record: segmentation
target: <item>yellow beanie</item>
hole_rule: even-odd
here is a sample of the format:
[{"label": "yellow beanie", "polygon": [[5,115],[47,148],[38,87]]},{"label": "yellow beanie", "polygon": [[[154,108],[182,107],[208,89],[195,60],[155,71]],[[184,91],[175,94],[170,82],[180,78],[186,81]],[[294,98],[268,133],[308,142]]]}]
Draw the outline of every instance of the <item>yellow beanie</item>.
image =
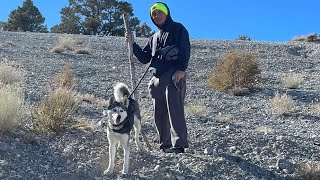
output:
[{"label": "yellow beanie", "polygon": [[168,15],[168,10],[166,6],[162,3],[156,3],[152,5],[150,9],[150,13],[152,16],[152,12],[155,10],[159,10],[163,12],[164,14]]}]

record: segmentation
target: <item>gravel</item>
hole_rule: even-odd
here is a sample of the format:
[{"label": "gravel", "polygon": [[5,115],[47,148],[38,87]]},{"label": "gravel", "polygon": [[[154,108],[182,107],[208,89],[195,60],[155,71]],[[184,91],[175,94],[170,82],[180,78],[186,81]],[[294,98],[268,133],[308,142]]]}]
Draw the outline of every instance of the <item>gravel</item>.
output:
[{"label": "gravel", "polygon": [[[320,162],[320,147],[313,144],[320,142],[320,118],[314,111],[314,104],[319,100],[320,82],[320,44],[300,42],[286,42],[280,43],[266,42],[208,40],[192,39],[191,44],[192,49],[188,72],[186,107],[195,104],[205,107],[197,114],[187,113],[187,122],[190,145],[185,154],[164,154],[157,149],[157,136],[152,117],[152,103],[146,89],[150,74],[144,79],[138,89],[139,102],[143,113],[142,128],[154,149],[149,152],[144,143],[145,151],[137,152],[134,143],[131,141],[130,167],[128,175],[120,175],[122,164],[122,149],[117,152],[115,174],[104,177],[103,172],[108,164],[108,143],[104,129],[100,125],[92,130],[71,130],[52,136],[35,134],[27,128],[31,122],[30,113],[26,114],[25,125],[10,134],[0,135],[0,179],[97,179],[206,179],[293,179],[297,177],[296,168],[305,162]],[[0,31],[0,60],[13,61],[23,69],[24,73],[23,87],[27,103],[30,107],[39,100],[39,95],[48,88],[50,80],[61,71],[64,64],[68,64],[77,77],[77,91],[82,94],[91,94],[100,100],[107,100],[112,93],[112,85],[120,81],[130,85],[130,77],[127,50],[123,37],[101,37],[95,36],[30,33]],[[262,68],[260,90],[244,96],[236,96],[216,91],[208,87],[207,80],[215,63],[225,53],[232,50],[241,50],[254,52]],[[295,102],[295,111],[282,118],[272,115],[269,103],[275,92],[286,93],[292,97]],[[103,103],[83,103],[73,116],[77,118],[84,118],[97,126],[102,119]],[[52,53],[51,49],[56,46],[60,37],[68,39],[81,39],[84,43],[73,48],[86,48],[90,54],[77,54],[73,51],[69,50],[60,54]],[[281,78],[290,73],[300,74],[304,79],[302,85],[297,89],[286,89],[281,84]],[[143,74],[145,66],[135,60],[137,80]],[[143,46],[148,39],[138,38],[137,43]]]}]

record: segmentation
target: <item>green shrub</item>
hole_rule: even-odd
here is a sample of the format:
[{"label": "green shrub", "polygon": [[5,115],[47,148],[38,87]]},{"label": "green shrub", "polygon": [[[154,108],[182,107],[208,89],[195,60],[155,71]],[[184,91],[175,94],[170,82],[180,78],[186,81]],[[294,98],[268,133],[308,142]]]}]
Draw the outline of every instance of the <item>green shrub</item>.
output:
[{"label": "green shrub", "polygon": [[238,40],[247,41],[251,41],[252,39],[252,38],[246,35],[240,35],[235,39]]},{"label": "green shrub", "polygon": [[217,90],[225,92],[231,92],[234,90],[245,88],[252,89],[256,82],[257,82],[258,76],[261,72],[258,62],[255,60],[255,56],[250,53],[239,52],[233,51],[234,52],[229,52],[224,55],[213,68],[213,72],[209,79],[209,86]]},{"label": "green shrub", "polygon": [[0,83],[0,131],[3,132],[10,132],[14,130],[20,123],[21,122],[24,108],[24,101],[23,92],[21,88],[16,85],[7,85]]},{"label": "green shrub", "polygon": [[318,42],[319,41],[318,36],[317,34],[313,33],[314,34],[309,34],[306,38],[307,42]]}]

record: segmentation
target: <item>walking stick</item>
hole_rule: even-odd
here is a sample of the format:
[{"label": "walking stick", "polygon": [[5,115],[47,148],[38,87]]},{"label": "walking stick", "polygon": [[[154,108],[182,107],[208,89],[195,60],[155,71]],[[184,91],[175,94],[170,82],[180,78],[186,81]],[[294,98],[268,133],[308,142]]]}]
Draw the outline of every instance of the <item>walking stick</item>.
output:
[{"label": "walking stick", "polygon": [[[132,59],[133,59],[133,52],[132,41],[130,38],[128,41],[128,53],[130,69],[131,78],[132,88],[134,90],[136,89],[135,70],[134,63]],[[130,32],[131,34],[131,31],[129,27],[129,18],[127,13],[124,13],[123,16],[124,23],[126,32]],[[141,130],[141,134],[147,146],[149,151],[153,150],[152,149],[152,147],[147,139],[145,133],[144,135],[142,128]],[[132,95],[134,100],[139,101],[135,98],[137,98],[136,92],[135,90]]]},{"label": "walking stick", "polygon": [[[135,72],[134,62],[132,61],[133,57],[133,52],[132,41],[130,38],[127,43],[128,43],[128,53],[130,69],[131,81],[132,85],[132,89],[134,89],[136,87]],[[124,13],[123,16],[124,23],[126,32],[130,32],[131,34],[131,31],[129,27],[129,20],[128,20],[129,18],[127,13]],[[133,95],[133,99],[136,99],[137,97],[135,91]]]}]

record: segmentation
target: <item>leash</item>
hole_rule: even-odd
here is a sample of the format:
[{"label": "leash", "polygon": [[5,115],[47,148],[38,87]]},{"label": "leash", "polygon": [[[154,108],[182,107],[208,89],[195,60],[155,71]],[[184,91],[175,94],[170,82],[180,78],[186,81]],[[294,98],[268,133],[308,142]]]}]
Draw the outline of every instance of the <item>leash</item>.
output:
[{"label": "leash", "polygon": [[134,93],[138,87],[141,83],[143,79],[149,70],[150,67],[153,59],[153,57],[150,62],[142,76],[139,81],[136,85],[135,87],[128,97],[128,98],[132,98],[131,97]]}]

